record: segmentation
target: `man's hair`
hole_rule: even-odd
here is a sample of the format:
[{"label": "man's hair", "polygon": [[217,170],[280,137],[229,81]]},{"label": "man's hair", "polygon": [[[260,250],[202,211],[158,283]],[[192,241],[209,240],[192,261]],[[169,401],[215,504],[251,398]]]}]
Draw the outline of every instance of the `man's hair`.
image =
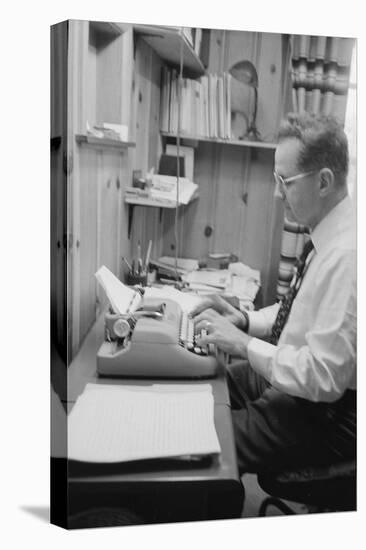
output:
[{"label": "man's hair", "polygon": [[289,113],[286,118],[281,124],[278,136],[279,142],[289,138],[294,138],[299,140],[302,144],[297,162],[299,169],[304,171],[319,170],[323,168],[329,168],[334,174],[336,181],[339,185],[345,185],[348,169],[349,158],[348,153],[348,142],[344,130],[337,120],[331,116]]}]

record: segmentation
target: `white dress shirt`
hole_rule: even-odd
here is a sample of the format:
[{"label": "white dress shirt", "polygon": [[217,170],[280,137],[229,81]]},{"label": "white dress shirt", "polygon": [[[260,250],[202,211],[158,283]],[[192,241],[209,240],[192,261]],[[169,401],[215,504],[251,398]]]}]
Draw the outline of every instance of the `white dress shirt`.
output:
[{"label": "white dress shirt", "polygon": [[253,369],[266,378],[274,387],[286,393],[313,401],[331,402],[340,398],[346,389],[356,389],[356,249],[355,212],[351,201],[348,197],[343,200],[316,226],[311,235],[314,246],[313,252],[309,255],[305,272],[300,288],[292,306],[288,320],[282,332],[277,347],[258,338],[269,336],[279,308],[279,303],[255,312],[248,312],[249,324],[249,334],[253,336],[248,345],[248,358]]}]

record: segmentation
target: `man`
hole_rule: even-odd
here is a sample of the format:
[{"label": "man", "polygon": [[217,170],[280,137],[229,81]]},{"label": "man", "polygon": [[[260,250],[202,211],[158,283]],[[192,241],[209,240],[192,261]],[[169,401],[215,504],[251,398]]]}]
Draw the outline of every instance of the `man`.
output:
[{"label": "man", "polygon": [[311,239],[302,258],[288,295],[282,302],[255,312],[242,312],[234,308],[221,296],[208,297],[192,312],[197,332],[204,328],[208,335],[201,338],[201,344],[214,343],[220,349],[245,360],[228,366],[227,371],[239,467],[240,472],[278,470],[305,465],[329,464],[355,457],[356,434],[356,257],[353,207],[347,194],[348,146],[344,131],[333,118],[290,114],[281,126],[275,157],[275,173],[276,191],[280,193],[284,203],[286,218],[309,227]]}]

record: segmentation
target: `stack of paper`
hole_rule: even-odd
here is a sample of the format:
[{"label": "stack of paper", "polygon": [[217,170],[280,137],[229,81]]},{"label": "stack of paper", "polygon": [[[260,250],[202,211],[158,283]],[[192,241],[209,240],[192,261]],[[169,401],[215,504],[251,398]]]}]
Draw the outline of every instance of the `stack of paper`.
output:
[{"label": "stack of paper", "polygon": [[150,194],[153,199],[160,200],[171,201],[174,205],[178,198],[178,204],[188,204],[198,188],[198,185],[194,183],[187,178],[180,177],[179,180],[178,194],[177,191],[177,177],[157,174],[156,174],[152,176],[152,185],[150,188]]},{"label": "stack of paper", "polygon": [[214,426],[214,403],[211,386],[207,385],[137,386],[104,385],[88,384],[84,392],[78,399],[69,416],[68,423],[68,458],[74,460],[95,463],[112,463],[161,458],[200,457],[220,453],[220,446]]}]

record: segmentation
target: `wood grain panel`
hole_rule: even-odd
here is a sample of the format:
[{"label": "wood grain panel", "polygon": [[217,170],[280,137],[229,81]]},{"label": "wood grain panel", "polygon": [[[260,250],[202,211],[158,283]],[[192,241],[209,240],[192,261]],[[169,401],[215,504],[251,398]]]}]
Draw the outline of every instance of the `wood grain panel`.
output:
[{"label": "wood grain panel", "polygon": [[[80,209],[78,214],[79,218],[79,232],[74,234],[74,249],[79,258],[79,271],[78,275],[79,283],[79,295],[73,298],[79,302],[79,335],[81,341],[95,319],[96,305],[96,285],[94,275],[97,265],[97,211],[98,189],[98,152],[90,148],[85,147],[81,147],[79,151],[79,176],[78,181],[74,181],[74,185],[79,187],[79,193]],[[77,323],[77,317],[72,321]]]},{"label": "wood grain panel", "polygon": [[265,141],[276,141],[277,133],[280,119],[282,115],[283,92],[282,77],[283,68],[282,67],[282,34],[260,33],[260,45],[256,61],[256,66],[258,73],[258,102],[257,125],[261,135],[261,139]]},{"label": "wood grain panel", "polygon": [[[206,237],[204,233],[206,225],[214,225],[215,194],[215,190],[217,186],[217,169],[218,152],[221,147],[211,143],[201,142],[195,151],[194,180],[199,186],[199,198],[187,206],[180,209],[179,218],[179,226],[181,227],[183,223],[182,217],[184,213],[184,226],[180,233],[182,233],[182,245],[179,251],[179,255],[185,257],[198,258],[207,254],[211,249],[211,245],[213,237]],[[164,238],[163,251],[164,255],[173,255],[175,242],[174,233],[174,211],[166,210],[164,214]]]},{"label": "wood grain panel", "polygon": [[122,68],[123,34],[108,42],[103,42],[98,49],[97,62],[97,87],[96,120],[97,124],[101,124],[105,122],[121,124],[122,120],[121,105],[122,107]]},{"label": "wood grain panel", "polygon": [[245,177],[246,163],[248,156],[248,150],[244,148],[235,146],[231,147],[222,147],[220,157],[221,161],[218,168],[218,188],[216,197],[215,212],[214,237],[214,248],[211,252],[231,252],[243,259],[243,251],[240,247],[242,231],[245,213],[245,205],[243,201],[243,195],[245,188]]},{"label": "wood grain panel", "polygon": [[[148,124],[150,116],[151,88],[151,70],[152,50],[139,36],[136,40],[133,101],[135,108],[134,128],[136,144],[136,148],[131,154],[133,170],[141,170],[143,178],[149,169],[148,163],[149,157],[149,137]],[[137,244],[143,240],[145,234],[146,208],[142,207],[134,208],[133,231],[131,235],[131,253],[136,255]]]}]

